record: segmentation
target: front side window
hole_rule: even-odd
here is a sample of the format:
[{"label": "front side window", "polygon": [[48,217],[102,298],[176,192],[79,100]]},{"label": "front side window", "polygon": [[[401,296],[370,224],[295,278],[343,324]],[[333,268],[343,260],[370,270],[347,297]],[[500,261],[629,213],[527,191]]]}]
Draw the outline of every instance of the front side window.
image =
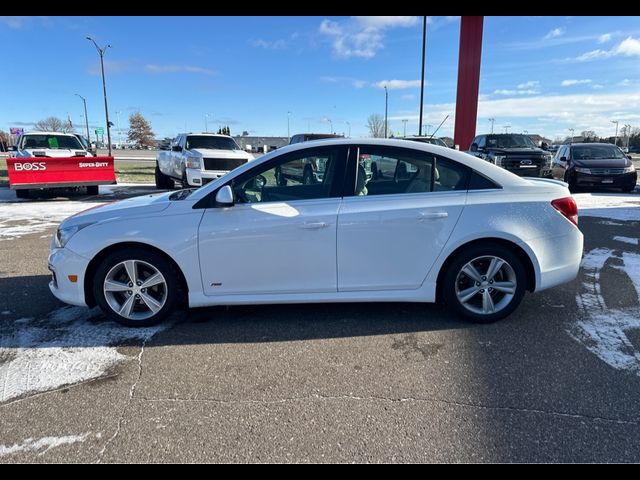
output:
[{"label": "front side window", "polygon": [[335,173],[341,170],[346,159],[345,149],[340,147],[326,147],[293,152],[273,161],[255,168],[239,177],[234,183],[234,191],[237,203],[253,203],[276,202],[329,198],[334,195],[336,179],[340,177]]}]

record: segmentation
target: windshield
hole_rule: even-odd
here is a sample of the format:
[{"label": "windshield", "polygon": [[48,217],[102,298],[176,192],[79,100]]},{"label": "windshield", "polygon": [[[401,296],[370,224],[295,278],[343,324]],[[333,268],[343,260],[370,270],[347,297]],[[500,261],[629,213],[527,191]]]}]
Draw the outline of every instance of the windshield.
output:
[{"label": "windshield", "polygon": [[198,148],[205,149],[232,150],[238,150],[240,149],[234,140],[226,137],[206,136],[205,135],[199,136],[187,136],[186,145],[186,149],[189,150]]},{"label": "windshield", "polygon": [[620,159],[625,158],[625,156],[620,149],[615,146],[601,145],[591,145],[587,146],[576,146],[572,147],[572,155],[574,160],[603,159]]},{"label": "windshield", "polygon": [[530,148],[537,148],[533,142],[528,136],[524,135],[506,135],[502,136],[487,136],[487,147],[492,148],[516,148],[523,147]]},{"label": "windshield", "polygon": [[68,135],[44,134],[29,134],[21,137],[19,149],[36,149],[40,148],[45,149],[74,149],[83,150],[83,147],[75,136]]}]

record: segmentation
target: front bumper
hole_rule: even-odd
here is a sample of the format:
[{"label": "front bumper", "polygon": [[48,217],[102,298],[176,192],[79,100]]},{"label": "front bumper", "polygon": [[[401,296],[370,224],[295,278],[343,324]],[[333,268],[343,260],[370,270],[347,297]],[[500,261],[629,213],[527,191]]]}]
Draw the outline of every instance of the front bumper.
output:
[{"label": "front bumper", "polygon": [[187,181],[190,186],[194,186],[198,187],[217,179],[223,176],[229,172],[227,171],[205,170],[187,168],[186,173]]},{"label": "front bumper", "polygon": [[[49,270],[52,272],[53,277],[49,284],[49,287],[54,296],[63,302],[69,304],[81,306],[86,306],[84,291],[85,275],[89,260],[84,258],[65,248],[53,248],[49,254],[48,263]],[[72,282],[68,276],[76,276],[77,282]]]},{"label": "front bumper", "polygon": [[574,172],[574,182],[576,186],[612,188],[631,188],[636,185],[637,179],[637,171],[633,172],[613,175],[594,175],[578,172]]}]

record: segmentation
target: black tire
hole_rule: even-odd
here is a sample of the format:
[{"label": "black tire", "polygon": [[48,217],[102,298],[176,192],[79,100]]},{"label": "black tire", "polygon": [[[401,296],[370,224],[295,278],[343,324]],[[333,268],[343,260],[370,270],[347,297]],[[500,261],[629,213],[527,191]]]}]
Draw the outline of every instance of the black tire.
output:
[{"label": "black tire", "polygon": [[313,172],[311,168],[307,166],[304,170],[303,175],[302,183],[305,185],[309,185],[314,184],[316,183],[314,177]]},{"label": "black tire", "polygon": [[190,185],[189,185],[186,173],[186,170],[183,170],[182,176],[181,179],[181,184],[183,189],[190,188]]},{"label": "black tire", "polygon": [[15,189],[16,197],[22,199],[26,199],[30,198],[30,190],[28,189],[17,189],[16,191]]},{"label": "black tire", "polygon": [[635,190],[635,186],[628,186],[623,188],[622,187],[622,192],[626,193],[630,193]]},{"label": "black tire", "polygon": [[[490,323],[504,318],[511,314],[519,305],[524,295],[526,288],[526,271],[520,259],[509,249],[497,244],[489,243],[479,244],[465,249],[457,255],[449,265],[442,280],[442,295],[446,306],[452,308],[458,316],[475,323]],[[508,264],[500,268],[492,281],[515,283],[515,288],[512,294],[503,293],[493,289],[492,284],[482,285],[482,283],[473,281],[470,276],[463,273],[462,269],[470,263],[479,267],[478,272],[482,274],[482,267],[489,264],[489,257],[499,258]],[[493,313],[485,313],[478,311],[484,308],[483,301],[485,293],[492,298],[490,304],[501,308]],[[464,305],[457,296],[470,288],[480,289],[478,293],[473,296]],[[488,282],[486,277],[481,275],[481,281]]]},{"label": "black tire", "polygon": [[[178,279],[178,274],[172,264],[160,255],[142,248],[127,248],[110,254],[103,260],[97,269],[93,279],[93,295],[98,305],[108,318],[122,325],[129,327],[145,327],[158,324],[174,311],[180,295],[180,285]],[[105,279],[114,267],[127,260],[134,260],[142,263],[138,271],[143,273],[148,264],[161,273],[165,282],[162,291],[166,293],[162,307],[154,314],[146,318],[138,319],[127,318],[114,310],[105,296],[103,288]],[[142,300],[134,300],[134,309],[138,308],[142,311],[149,310]],[[125,302],[130,295],[121,291],[122,298]]]},{"label": "black tire", "polygon": [[99,193],[99,186],[95,185],[97,186],[87,186],[87,194],[90,195],[98,195]]},{"label": "black tire", "polygon": [[166,175],[161,172],[157,163],[156,162],[155,173],[155,180],[156,188],[163,190],[171,190],[175,187],[173,179]]}]

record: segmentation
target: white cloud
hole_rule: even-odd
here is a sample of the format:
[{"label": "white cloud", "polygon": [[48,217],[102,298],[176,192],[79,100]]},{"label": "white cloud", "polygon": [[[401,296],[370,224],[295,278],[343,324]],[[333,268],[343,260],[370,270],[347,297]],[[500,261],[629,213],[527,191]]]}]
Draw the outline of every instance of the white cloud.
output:
[{"label": "white cloud", "polygon": [[384,46],[385,30],[393,28],[404,28],[414,26],[417,22],[417,17],[405,16],[379,16],[377,17],[353,17],[347,20],[338,22],[326,19],[322,21],[319,27],[319,32],[331,41],[334,54],[342,58],[349,58],[353,57],[369,59],[374,57]]},{"label": "white cloud", "polygon": [[217,73],[214,70],[202,67],[185,65],[175,65],[169,64],[165,65],[155,64],[144,64],[144,70],[148,73],[156,74],[171,73],[178,73],[182,72],[191,73],[195,73],[209,75],[214,75]]},{"label": "white cloud", "polygon": [[366,86],[367,82],[360,80],[356,79],[352,81],[352,86],[358,89],[360,89]]},{"label": "white cloud", "polygon": [[519,89],[526,89],[537,88],[540,86],[540,82],[536,80],[537,81],[528,81],[524,83],[519,84],[517,87]]},{"label": "white cloud", "polygon": [[624,40],[613,48],[609,50],[596,49],[582,54],[574,59],[581,62],[609,58],[613,56],[640,56],[640,39],[629,36]]},{"label": "white cloud", "polygon": [[633,84],[633,83],[630,79],[626,78],[617,84],[620,86],[629,86]]},{"label": "white cloud", "polygon": [[517,95],[534,95],[540,93],[538,90],[530,89],[519,89],[515,90],[509,89],[498,89],[493,92],[496,95],[510,96]]},{"label": "white cloud", "polygon": [[544,37],[544,39],[551,39],[559,37],[565,34],[566,30],[561,27],[559,27],[554,29],[547,33]]},{"label": "white cloud", "polygon": [[606,33],[601,35],[598,38],[598,43],[606,43],[612,40],[612,34],[610,33]]},{"label": "white cloud", "polygon": [[416,97],[416,95],[412,94],[404,94],[403,96],[402,94],[400,98],[403,100],[414,100]]},{"label": "white cloud", "polygon": [[640,56],[640,39],[638,39],[631,37],[628,37],[617,46],[615,47],[614,51],[616,55],[635,56]]},{"label": "white cloud", "polygon": [[399,80],[395,79],[393,80],[384,80],[374,83],[373,86],[382,89],[386,86],[390,90],[394,90],[412,88],[419,88],[421,84],[421,80]]},{"label": "white cloud", "polygon": [[593,89],[600,90],[605,88],[605,86],[601,84],[592,84],[591,87]]},{"label": "white cloud", "polygon": [[592,83],[592,79],[567,79],[569,80],[564,80],[561,82],[561,86],[565,87]]},{"label": "white cloud", "polygon": [[257,48],[270,49],[274,50],[283,49],[287,48],[287,43],[284,39],[279,39],[274,41],[270,41],[262,39],[256,39],[251,42],[251,45]]}]

